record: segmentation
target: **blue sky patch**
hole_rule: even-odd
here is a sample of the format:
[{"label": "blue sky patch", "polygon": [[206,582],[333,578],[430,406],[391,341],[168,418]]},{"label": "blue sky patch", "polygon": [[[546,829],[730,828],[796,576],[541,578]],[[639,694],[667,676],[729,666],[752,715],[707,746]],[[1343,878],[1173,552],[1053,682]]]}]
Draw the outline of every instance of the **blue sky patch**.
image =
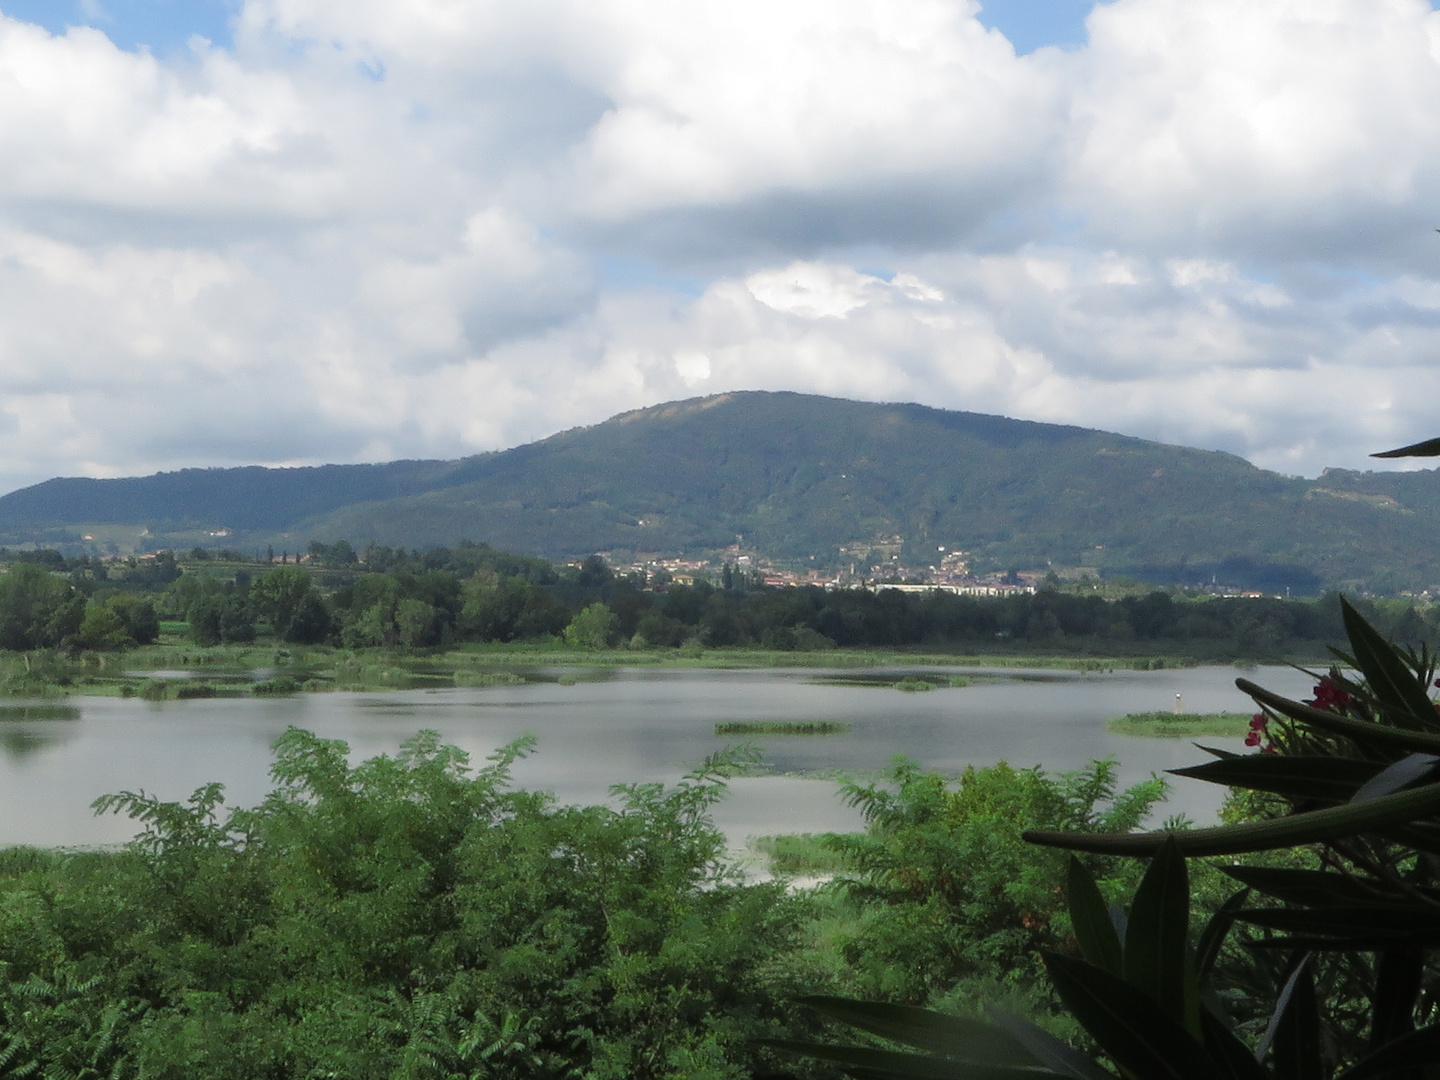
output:
[{"label": "blue sky patch", "polygon": [[[192,35],[202,35],[221,47],[231,45],[229,22],[242,0],[0,0],[0,8],[6,15],[42,26],[54,33],[63,33],[69,26],[88,25],[104,31],[119,47],[133,51],[143,46],[162,56],[184,48]],[[1091,0],[983,0],[980,22],[1005,34],[1021,55],[1046,45],[1073,47],[1086,43],[1084,20],[1092,6]]]},{"label": "blue sky patch", "polygon": [[41,26],[53,33],[62,34],[71,26],[86,25],[101,30],[119,47],[132,52],[146,46],[154,55],[161,56],[184,50],[192,36],[199,35],[219,46],[228,47],[231,43],[230,20],[241,5],[239,0],[0,0],[0,10],[7,16]]},{"label": "blue sky patch", "polygon": [[982,9],[977,18],[988,28],[997,29],[1009,39],[1018,54],[1025,55],[1043,46],[1078,47],[1087,42],[1084,20],[1094,5],[1090,0],[982,0]]}]

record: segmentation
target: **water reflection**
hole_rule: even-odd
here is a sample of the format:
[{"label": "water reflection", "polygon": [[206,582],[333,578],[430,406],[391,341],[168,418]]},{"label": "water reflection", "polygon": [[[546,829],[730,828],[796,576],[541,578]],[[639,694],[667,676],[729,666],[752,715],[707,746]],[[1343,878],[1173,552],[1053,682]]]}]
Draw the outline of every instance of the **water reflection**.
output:
[{"label": "water reflection", "polygon": [[36,702],[0,705],[0,724],[14,722],[37,721],[75,721],[81,718],[80,706],[70,703]]},{"label": "water reflection", "polygon": [[50,748],[62,745],[77,732],[81,714],[80,708],[72,703],[28,702],[0,705],[0,749],[10,759],[20,761],[30,758]]}]

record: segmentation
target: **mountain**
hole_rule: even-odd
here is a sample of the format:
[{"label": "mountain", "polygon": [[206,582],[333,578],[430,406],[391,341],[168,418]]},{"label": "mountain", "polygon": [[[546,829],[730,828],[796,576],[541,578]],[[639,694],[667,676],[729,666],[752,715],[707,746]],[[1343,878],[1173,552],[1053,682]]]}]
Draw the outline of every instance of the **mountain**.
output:
[{"label": "mountain", "polygon": [[1435,472],[1377,473],[1328,470],[1317,480],[1288,477],[1255,467],[1235,455],[1174,446],[1093,430],[906,404],[873,404],[789,393],[746,392],[717,395],[642,409],[507,451],[463,459],[289,469],[197,469],[122,480],[56,479],[0,497],[0,543],[88,548],[126,537],[139,546],[301,547],[312,539],[424,546],[473,539],[507,550],[561,558],[602,550],[671,553],[713,551],[736,540],[775,557],[824,567],[865,560],[871,547],[912,565],[935,563],[939,547],[966,550],[978,568],[1092,567],[1153,580],[1210,581],[1308,592],[1325,585],[1390,590],[1426,588],[1440,580],[1440,476]]}]

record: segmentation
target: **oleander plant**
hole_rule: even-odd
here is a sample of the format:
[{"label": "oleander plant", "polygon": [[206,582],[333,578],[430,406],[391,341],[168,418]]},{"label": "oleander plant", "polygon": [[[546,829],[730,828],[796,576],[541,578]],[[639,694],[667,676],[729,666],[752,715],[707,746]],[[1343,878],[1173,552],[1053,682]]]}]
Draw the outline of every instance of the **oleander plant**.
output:
[{"label": "oleander plant", "polygon": [[[848,1029],[844,1042],[776,1042],[780,1051],[833,1063],[849,1074],[864,1077],[1105,1080],[1355,1080],[1440,1078],[1440,708],[1435,699],[1435,658],[1426,650],[1387,642],[1349,603],[1341,602],[1348,643],[1307,701],[1291,700],[1242,678],[1236,682],[1259,706],[1244,754],[1209,748],[1212,760],[1175,772],[1233,789],[1228,821],[1216,827],[1121,833],[1029,831],[1026,840],[1049,848],[1149,860],[1128,907],[1108,902],[1079,858],[1071,857],[1064,887],[1074,934],[1066,946],[1040,955],[1055,996],[1086,1038],[1066,1042],[1030,1019],[988,1008],[985,1019],[954,1016],[900,1004],[811,996],[806,1005]],[[1192,898],[1192,871],[1233,881],[1233,892],[1202,916]]]}]

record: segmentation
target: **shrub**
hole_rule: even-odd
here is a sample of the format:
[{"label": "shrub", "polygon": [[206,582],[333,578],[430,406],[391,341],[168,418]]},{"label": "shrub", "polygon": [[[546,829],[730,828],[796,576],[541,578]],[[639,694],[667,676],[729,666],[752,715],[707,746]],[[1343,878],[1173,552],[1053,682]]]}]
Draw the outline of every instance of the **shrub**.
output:
[{"label": "shrub", "polygon": [[580,648],[599,649],[608,645],[618,626],[618,617],[603,603],[597,602],[590,605],[577,614],[565,628],[563,636],[567,645]]}]

